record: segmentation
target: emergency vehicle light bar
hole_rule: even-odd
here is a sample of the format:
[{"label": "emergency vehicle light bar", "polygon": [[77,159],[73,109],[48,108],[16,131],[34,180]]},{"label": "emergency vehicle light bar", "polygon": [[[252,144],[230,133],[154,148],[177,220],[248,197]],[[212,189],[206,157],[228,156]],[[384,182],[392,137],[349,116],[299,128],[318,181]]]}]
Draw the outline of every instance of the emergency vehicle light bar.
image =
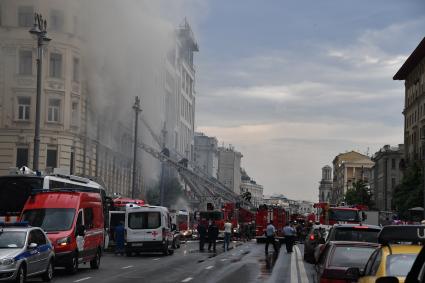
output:
[{"label": "emergency vehicle light bar", "polygon": [[378,236],[378,243],[386,245],[392,242],[425,242],[425,226],[419,225],[390,225],[388,226],[384,226]]}]

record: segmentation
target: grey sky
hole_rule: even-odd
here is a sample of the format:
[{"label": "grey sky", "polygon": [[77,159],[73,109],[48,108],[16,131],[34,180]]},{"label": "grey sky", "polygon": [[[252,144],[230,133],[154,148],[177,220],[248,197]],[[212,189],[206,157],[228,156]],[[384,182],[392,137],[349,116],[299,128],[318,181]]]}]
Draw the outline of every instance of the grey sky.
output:
[{"label": "grey sky", "polygon": [[403,83],[392,81],[392,77],[410,53],[424,36],[425,18],[425,4],[422,0],[412,1],[353,1],[260,1],[242,0],[234,1],[212,0],[197,2],[188,12],[200,44],[200,52],[196,57],[197,73],[197,129],[218,138],[222,142],[233,145],[244,154],[243,165],[251,176],[265,186],[265,193],[282,193],[292,198],[316,200],[321,166],[330,163],[336,154],[349,150],[373,153],[385,144],[397,144],[403,142]]}]

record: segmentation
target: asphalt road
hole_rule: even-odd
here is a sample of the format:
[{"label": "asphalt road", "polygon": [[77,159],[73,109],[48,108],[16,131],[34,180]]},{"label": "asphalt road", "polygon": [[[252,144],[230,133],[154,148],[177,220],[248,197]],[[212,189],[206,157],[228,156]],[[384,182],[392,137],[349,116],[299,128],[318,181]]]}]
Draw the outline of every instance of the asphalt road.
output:
[{"label": "asphalt road", "polygon": [[[81,265],[78,273],[74,275],[68,275],[61,269],[56,270],[53,282],[64,283],[76,283],[81,282],[88,283],[111,282],[148,282],[152,283],[181,282],[223,283],[228,282],[232,283],[245,282],[283,282],[298,283],[315,282],[313,276],[313,266],[302,261],[303,245],[299,245],[294,248],[294,253],[288,255],[283,247],[279,254],[272,252],[266,255],[264,251],[264,244],[258,244],[254,241],[245,243],[233,243],[234,248],[224,254],[220,244],[218,246],[217,253],[199,252],[197,242],[186,243],[171,256],[164,256],[160,254],[149,254],[131,257],[119,256],[106,252],[102,258],[100,270],[91,270],[88,265]],[[40,280],[30,280],[35,282]]]}]

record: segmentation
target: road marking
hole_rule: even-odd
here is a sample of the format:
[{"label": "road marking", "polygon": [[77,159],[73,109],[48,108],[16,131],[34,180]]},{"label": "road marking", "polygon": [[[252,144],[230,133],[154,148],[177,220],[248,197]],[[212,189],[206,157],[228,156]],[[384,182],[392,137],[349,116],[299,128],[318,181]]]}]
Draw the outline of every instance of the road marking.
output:
[{"label": "road marking", "polygon": [[191,277],[189,277],[185,279],[180,282],[188,282],[192,280],[194,278]]},{"label": "road marking", "polygon": [[152,260],[157,261],[161,259],[159,258],[156,258]]},{"label": "road marking", "polygon": [[129,265],[129,266],[122,267],[122,269],[127,269],[133,267],[133,265]]},{"label": "road marking", "polygon": [[301,280],[301,283],[308,283],[308,278],[306,270],[303,259],[302,259],[300,250],[298,246],[295,246],[295,251],[297,254],[297,259],[298,259],[297,263],[299,267]]},{"label": "road marking", "polygon": [[213,266],[209,266],[205,268],[208,270],[209,270],[215,267]]},{"label": "road marking", "polygon": [[291,253],[290,254],[291,259],[290,263],[291,275],[290,280],[291,278],[290,282],[294,282],[301,283],[299,282],[298,282],[298,278],[296,264],[297,264],[296,257],[294,252],[293,252]]},{"label": "road marking", "polygon": [[229,260],[225,258],[220,260],[223,261],[223,262],[227,260]]},{"label": "road marking", "polygon": [[92,278],[90,277],[84,277],[86,278],[82,278],[74,281],[72,282],[79,282],[84,281]]},{"label": "road marking", "polygon": [[232,256],[235,256],[237,254],[233,253]]}]

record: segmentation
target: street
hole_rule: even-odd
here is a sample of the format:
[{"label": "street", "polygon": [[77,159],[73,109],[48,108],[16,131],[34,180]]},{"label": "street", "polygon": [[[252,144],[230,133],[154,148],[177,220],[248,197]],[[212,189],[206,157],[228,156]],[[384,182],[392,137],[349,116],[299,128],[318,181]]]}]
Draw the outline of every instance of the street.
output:
[{"label": "street", "polygon": [[[67,283],[88,282],[167,282],[233,282],[285,282],[298,283],[313,282],[313,266],[302,261],[303,245],[294,246],[294,253],[288,255],[283,246],[277,258],[270,248],[267,258],[264,253],[264,244],[258,244],[254,241],[245,243],[233,242],[235,247],[224,254],[220,243],[217,249],[217,254],[198,252],[198,242],[189,242],[183,245],[171,256],[166,257],[159,254],[144,254],[132,257],[118,256],[111,253],[105,253],[99,270],[92,270],[86,265],[81,265],[78,273],[74,275],[68,275],[61,269],[56,270],[53,282]],[[37,282],[38,278],[30,281]]]}]

